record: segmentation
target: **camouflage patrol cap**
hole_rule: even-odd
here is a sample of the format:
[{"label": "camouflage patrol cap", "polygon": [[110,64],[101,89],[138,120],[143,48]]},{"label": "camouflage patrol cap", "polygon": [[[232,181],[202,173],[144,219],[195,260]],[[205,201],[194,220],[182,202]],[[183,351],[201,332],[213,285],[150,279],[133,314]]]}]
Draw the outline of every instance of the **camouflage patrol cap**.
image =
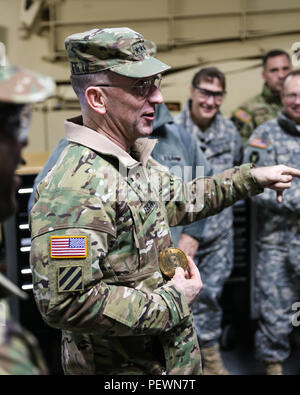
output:
[{"label": "camouflage patrol cap", "polygon": [[66,38],[65,42],[66,50],[70,63],[72,74],[89,74],[109,70],[124,76],[134,78],[145,78],[168,70],[170,67],[152,56],[151,50],[145,45],[145,41],[142,35],[126,27],[116,28],[94,29],[86,32],[74,34]]},{"label": "camouflage patrol cap", "polygon": [[55,84],[52,78],[38,73],[15,66],[9,65],[3,50],[4,45],[0,41],[0,102],[23,103],[30,103],[42,101],[53,94],[55,89]]}]

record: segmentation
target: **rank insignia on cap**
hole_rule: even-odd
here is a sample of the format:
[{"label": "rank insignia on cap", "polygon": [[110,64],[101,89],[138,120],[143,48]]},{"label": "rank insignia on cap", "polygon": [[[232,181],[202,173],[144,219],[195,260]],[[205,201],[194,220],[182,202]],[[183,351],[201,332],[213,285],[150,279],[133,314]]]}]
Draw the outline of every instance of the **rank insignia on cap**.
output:
[{"label": "rank insignia on cap", "polygon": [[235,110],[234,116],[242,121],[246,123],[250,122],[252,118],[252,116],[245,111],[241,109],[240,109],[236,111]]},{"label": "rank insignia on cap", "polygon": [[83,271],[81,266],[75,265],[77,266],[60,266],[56,269],[58,269],[58,292],[69,292],[82,291],[83,289]]},{"label": "rank insignia on cap", "polygon": [[87,258],[87,236],[50,236],[50,258],[58,258],[62,259],[71,258]]},{"label": "rank insignia on cap", "polygon": [[258,148],[265,149],[269,144],[269,142],[263,139],[259,138],[255,138],[250,142],[250,146]]}]

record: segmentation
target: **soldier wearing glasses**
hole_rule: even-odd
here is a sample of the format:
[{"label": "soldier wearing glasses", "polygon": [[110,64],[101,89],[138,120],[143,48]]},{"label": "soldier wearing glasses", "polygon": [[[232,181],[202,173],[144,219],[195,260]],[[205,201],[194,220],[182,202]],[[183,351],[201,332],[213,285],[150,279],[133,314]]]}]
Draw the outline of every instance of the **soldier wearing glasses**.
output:
[{"label": "soldier wearing glasses", "polygon": [[[299,279],[300,271],[299,257],[300,247],[300,186],[298,180],[284,193],[284,200],[281,205],[274,202],[272,193],[267,192],[259,197],[255,198],[257,205],[258,233],[257,237],[258,255],[256,271],[256,284],[258,288],[257,300],[259,316],[259,323],[256,335],[256,345],[257,355],[265,364],[267,374],[282,374],[283,370],[282,364],[290,354],[289,336],[292,331],[292,304],[299,300],[300,283]],[[289,163],[299,167],[300,159],[300,71],[296,70],[288,74],[285,79],[281,96],[283,108],[276,119],[265,122],[256,129],[247,143],[245,151],[245,161],[253,162],[261,166],[272,165],[279,163]]]},{"label": "soldier wearing glasses", "polygon": [[[221,334],[221,325],[222,311],[218,301],[222,291],[224,283],[231,273],[233,264],[233,225],[232,208],[227,208],[218,215],[208,219],[202,238],[199,242],[199,247],[197,255],[199,269],[205,286],[193,306],[193,311],[204,364],[204,374],[228,374],[222,362],[219,350],[218,341]],[[194,75],[190,89],[190,99],[185,105],[183,111],[175,117],[175,121],[183,126],[189,132],[197,137],[203,151],[215,174],[219,173],[238,164],[242,161],[242,141],[233,123],[222,115],[220,109],[226,90],[226,83],[224,74],[218,69],[214,67],[208,67],[200,70]]]},{"label": "soldier wearing glasses", "polygon": [[201,357],[190,306],[201,290],[202,284],[199,271],[193,261],[188,258],[189,272],[177,267],[173,279],[165,278],[159,264],[159,255],[173,245],[169,227],[192,222],[216,213],[239,199],[262,192],[266,186],[276,189],[280,197],[281,190],[289,186],[293,175],[300,177],[300,170],[279,166],[266,169],[247,164],[211,178],[198,178],[184,185],[182,179],[171,174],[150,156],[156,141],[144,137],[151,135],[156,105],[164,102],[159,87],[161,74],[170,67],[152,57],[146,47],[144,39],[138,32],[125,28],[94,29],[69,36],[66,40],[66,49],[71,67],[71,82],[80,102],[82,115],[65,122],[68,143],[53,167],[37,187],[36,198],[30,216],[32,243],[30,261],[33,277],[34,293],[38,308],[47,323],[62,330],[62,361],[65,374],[193,374],[201,374]]}]

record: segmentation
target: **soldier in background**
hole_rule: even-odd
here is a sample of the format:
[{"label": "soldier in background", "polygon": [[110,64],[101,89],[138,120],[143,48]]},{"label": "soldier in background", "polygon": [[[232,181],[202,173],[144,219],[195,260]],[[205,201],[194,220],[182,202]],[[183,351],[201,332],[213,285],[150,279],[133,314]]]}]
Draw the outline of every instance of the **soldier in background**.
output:
[{"label": "soldier in background", "polygon": [[[196,256],[198,266],[205,286],[193,306],[193,312],[204,364],[204,374],[228,374],[220,355],[218,342],[221,334],[222,311],[219,301],[224,285],[232,270],[233,264],[233,220],[232,207],[223,210],[220,214],[207,219],[204,232],[199,240],[199,248]],[[206,67],[195,73],[190,90],[190,100],[186,103],[182,112],[175,117],[175,121],[186,129],[188,133],[196,137],[207,160],[213,168],[213,173],[218,174],[225,170],[241,163],[242,159],[242,141],[233,123],[221,114],[220,109],[226,90],[226,83],[224,74],[218,69],[214,67]]]},{"label": "soldier in background", "polygon": [[[200,147],[199,143],[195,137],[186,132],[182,126],[175,123],[165,104],[156,105],[155,118],[153,124],[153,132],[150,137],[158,140],[152,152],[151,156],[160,163],[168,168],[174,174],[184,179],[185,183],[199,176],[211,176],[213,173],[212,169]],[[171,228],[171,234],[174,245],[181,249],[193,259],[199,247],[199,239],[201,239],[207,218],[186,226],[177,226]]]},{"label": "soldier in background", "polygon": [[150,157],[155,141],[145,138],[151,134],[156,105],[163,103],[160,87],[161,73],[167,70],[169,66],[150,56],[141,34],[125,28],[94,29],[69,36],[66,40],[66,49],[71,67],[71,83],[80,101],[82,116],[65,121],[68,143],[52,169],[37,187],[36,199],[30,215],[32,241],[30,257],[36,303],[45,321],[50,325],[62,330],[62,360],[65,374],[201,374],[200,352],[190,307],[202,287],[200,274],[192,259],[188,258],[189,272],[177,267],[173,278],[164,277],[164,265],[159,263],[159,255],[172,245],[169,226],[189,223],[215,213],[239,199],[262,192],[265,186],[277,190],[279,200],[283,189],[289,187],[293,175],[300,178],[300,170],[282,166],[267,168],[254,168],[250,163],[210,178],[199,178],[186,184]]},{"label": "soldier in background", "polygon": [[[277,204],[271,191],[256,197],[258,229],[257,239],[258,255],[256,270],[256,284],[258,288],[257,300],[258,310],[258,328],[255,341],[257,354],[260,359],[264,361],[267,374],[283,374],[282,364],[290,354],[289,335],[292,331],[292,304],[299,301],[300,291],[300,265],[299,261],[300,251],[300,183],[297,179],[290,189],[286,190],[284,194],[284,200],[281,204]],[[299,167],[300,163],[300,70],[289,73],[285,79],[281,95],[283,106],[283,110],[276,119],[263,123],[253,133],[246,146],[245,153],[245,161],[250,161],[262,166],[288,163]]]},{"label": "soldier in background", "polygon": [[[50,78],[18,67],[6,65],[4,61],[0,67],[0,181],[1,185],[0,196],[0,222],[2,222],[15,211],[16,207],[15,195],[21,180],[14,173],[21,160],[21,153],[27,142],[27,134],[30,124],[31,103],[43,100],[54,92],[54,82]],[[47,373],[47,368],[37,342],[34,337],[11,318],[6,297],[12,295],[25,299],[27,295],[7,279],[4,275],[0,273],[0,374],[34,375]]]},{"label": "soldier in background", "polygon": [[277,117],[278,113],[282,108],[280,94],[285,76],[291,71],[292,67],[290,56],[287,52],[279,49],[274,49],[265,54],[262,59],[262,65],[263,69],[262,74],[262,78],[265,80],[262,92],[247,102],[241,105],[238,109],[234,111],[231,119],[235,124],[244,142],[246,142],[255,128],[264,122]]}]

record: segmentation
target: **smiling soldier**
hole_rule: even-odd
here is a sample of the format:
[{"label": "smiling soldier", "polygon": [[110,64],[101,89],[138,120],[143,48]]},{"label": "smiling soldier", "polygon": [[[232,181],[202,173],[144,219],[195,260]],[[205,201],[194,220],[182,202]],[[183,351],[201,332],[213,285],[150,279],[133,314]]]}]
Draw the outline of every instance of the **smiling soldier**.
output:
[{"label": "smiling soldier", "polygon": [[[300,206],[300,190],[299,179],[295,181],[291,188],[285,192],[284,202],[280,205],[274,202],[272,193],[268,192],[254,199],[257,204],[258,236],[257,234],[258,256],[256,268],[256,282],[258,289],[257,301],[259,317],[259,324],[256,336],[256,349],[258,357],[264,361],[267,374],[283,374],[283,363],[290,354],[289,336],[293,328],[291,324],[292,318],[292,305],[299,300],[299,291],[300,287],[299,278],[300,224],[299,220]],[[283,105],[283,110],[276,119],[263,123],[253,133],[246,146],[245,153],[245,161],[251,161],[259,165],[273,165],[278,163],[289,164],[299,167],[300,161],[300,71],[296,70],[288,74],[285,79],[281,96]]]},{"label": "smiling soldier", "polygon": [[[225,282],[231,273],[233,265],[233,221],[232,208],[227,208],[218,215],[208,219],[205,226],[205,231],[199,240],[198,251],[196,257],[205,287],[193,307],[196,328],[200,342],[204,365],[204,374],[224,374],[228,373],[222,362],[218,343],[221,333],[222,311],[219,300]],[[176,121],[197,138],[206,158],[212,167],[213,173],[217,174],[242,162],[242,141],[233,123],[224,117],[220,110],[226,90],[225,75],[218,69],[214,67],[208,67],[200,70],[194,75],[190,89],[190,97],[182,112],[175,117]],[[184,248],[178,243],[179,248]]]}]

